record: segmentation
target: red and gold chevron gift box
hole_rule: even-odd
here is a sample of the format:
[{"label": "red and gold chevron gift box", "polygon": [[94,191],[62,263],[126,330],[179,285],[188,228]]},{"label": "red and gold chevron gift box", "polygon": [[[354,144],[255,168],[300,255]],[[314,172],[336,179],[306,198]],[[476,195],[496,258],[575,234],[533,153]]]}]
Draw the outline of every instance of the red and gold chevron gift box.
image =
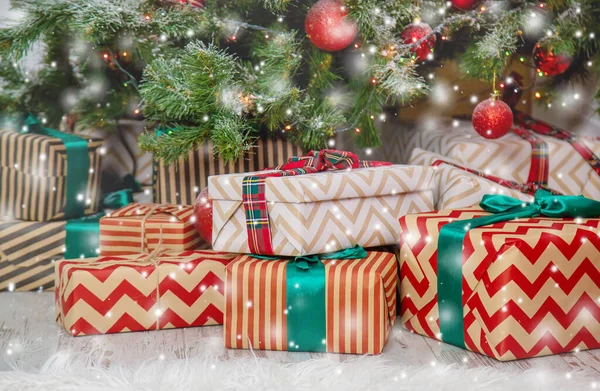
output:
[{"label": "red and gold chevron gift box", "polygon": [[241,255],[228,265],[226,270],[225,317],[224,329],[225,346],[230,348],[272,350],[307,351],[360,354],[378,354],[382,352],[396,317],[397,268],[395,255],[391,253],[369,251],[365,259],[325,259],[316,261],[319,265],[312,266],[317,276],[308,277],[309,281],[303,280],[301,274],[306,271],[295,272],[297,261],[261,259],[246,255]]},{"label": "red and gold chevron gift box", "polygon": [[145,204],[132,203],[107,215],[100,220],[100,255],[106,256],[117,255],[129,255],[155,251],[160,242],[161,250],[180,251],[198,249],[202,246],[203,242],[194,226],[193,206]]},{"label": "red and gold chevron gift box", "polygon": [[[600,347],[600,242],[600,219],[554,219],[538,217],[519,219],[471,229],[467,232],[462,249],[462,277],[458,274],[458,292],[462,291],[462,330],[464,348],[504,361]],[[449,248],[437,249],[441,228],[450,222],[490,215],[479,209],[455,209],[406,216],[400,219],[401,232],[400,267],[400,301],[402,321],[406,328],[419,334],[446,341],[448,336],[440,332],[439,292],[448,288],[438,284],[444,279],[439,278],[438,255]],[[442,321],[455,325],[458,320],[446,311]],[[461,304],[458,296],[458,309]]]},{"label": "red and gold chevron gift box", "polygon": [[65,260],[55,263],[57,321],[73,336],[188,327],[223,324],[225,267],[236,255],[205,250],[176,253],[165,253],[152,259],[145,254],[72,260]]}]

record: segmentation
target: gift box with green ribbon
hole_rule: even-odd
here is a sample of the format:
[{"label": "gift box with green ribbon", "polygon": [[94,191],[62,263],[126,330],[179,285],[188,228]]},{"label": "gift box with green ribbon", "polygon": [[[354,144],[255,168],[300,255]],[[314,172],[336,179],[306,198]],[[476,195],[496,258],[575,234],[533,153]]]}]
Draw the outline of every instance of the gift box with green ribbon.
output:
[{"label": "gift box with green ribbon", "polygon": [[400,267],[401,282],[400,299],[402,322],[411,331],[502,360],[511,360],[600,347],[600,235],[600,202],[580,196],[560,196],[538,189],[533,202],[528,202],[501,195],[485,195],[480,204],[481,208],[445,210],[406,216],[400,219],[401,232]]},{"label": "gift box with green ribbon", "polygon": [[382,352],[396,317],[396,298],[397,274],[396,257],[393,253],[369,251],[357,247],[333,253],[289,258],[241,255],[229,264],[226,269],[225,316],[224,330],[226,347],[232,348],[366,354],[378,354]]},{"label": "gift box with green ribbon", "polygon": [[[85,258],[97,256],[100,249],[100,218],[104,215],[104,211],[96,214],[66,221],[38,222],[11,220],[0,220],[0,290],[18,291],[49,290],[54,288],[53,270],[55,261],[61,259]],[[103,200],[103,208],[107,211],[120,208],[132,202],[132,192],[128,190],[123,190],[106,195]]]},{"label": "gift box with green ribbon", "polygon": [[102,140],[70,134],[43,127],[37,119],[29,116],[22,126],[20,132],[0,130],[0,217],[20,220],[37,221],[66,220],[96,213],[100,207],[100,183],[102,152]]}]

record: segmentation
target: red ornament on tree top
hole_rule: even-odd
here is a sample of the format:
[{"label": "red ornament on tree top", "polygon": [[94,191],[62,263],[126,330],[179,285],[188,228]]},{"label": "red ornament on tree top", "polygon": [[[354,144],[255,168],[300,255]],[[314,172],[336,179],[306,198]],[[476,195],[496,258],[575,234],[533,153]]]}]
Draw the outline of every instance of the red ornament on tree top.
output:
[{"label": "red ornament on tree top", "polygon": [[432,52],[436,42],[436,36],[432,34],[432,29],[428,24],[420,22],[421,23],[412,23],[406,26],[400,36],[405,44],[415,44],[425,37],[430,36],[416,47],[410,50],[414,53],[416,61],[424,61],[428,56]]},{"label": "red ornament on tree top", "polygon": [[480,0],[451,0],[452,5],[456,8],[459,9],[464,10],[468,10],[472,9],[476,6],[479,1]]},{"label": "red ornament on tree top", "polygon": [[197,197],[194,210],[194,215],[196,219],[195,224],[196,228],[200,235],[202,239],[209,243],[212,243],[212,203],[208,196],[208,188],[204,188]]},{"label": "red ornament on tree top", "polygon": [[354,40],[358,32],[357,24],[347,16],[348,12],[344,2],[339,0],[320,0],[310,8],[307,14],[305,22],[305,29],[309,39],[317,48],[328,51],[339,51],[349,46]]},{"label": "red ornament on tree top", "polygon": [[568,69],[571,64],[572,58],[565,54],[554,54],[552,51],[542,47],[538,44],[535,49],[534,54],[534,60],[537,68],[547,76],[554,76],[562,74]]},{"label": "red ornament on tree top", "polygon": [[478,134],[485,138],[492,139],[497,139],[507,134],[511,129],[513,125],[513,114],[511,109],[505,102],[498,100],[496,95],[492,95],[492,97],[481,102],[476,107],[472,116],[472,123]]}]

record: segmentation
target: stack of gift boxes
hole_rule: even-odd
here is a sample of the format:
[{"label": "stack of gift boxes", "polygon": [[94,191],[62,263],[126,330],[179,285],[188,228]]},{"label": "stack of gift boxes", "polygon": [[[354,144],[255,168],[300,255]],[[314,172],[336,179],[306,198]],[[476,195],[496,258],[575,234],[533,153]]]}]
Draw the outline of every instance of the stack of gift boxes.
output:
[{"label": "stack of gift boxes", "polygon": [[411,165],[394,165],[377,162],[360,162],[352,153],[322,150],[267,171],[210,176],[207,191],[212,203],[212,250],[205,249],[195,229],[193,207],[174,203],[142,205],[133,203],[104,216],[99,223],[99,257],[69,259],[55,263],[57,321],[73,336],[144,330],[223,324],[225,346],[232,348],[372,354],[382,353],[398,312],[403,326],[417,333],[502,360],[510,360],[600,347],[600,202],[600,162],[600,140],[579,138],[517,113],[514,132],[500,140],[485,140],[466,127],[440,132],[414,132],[410,137]]},{"label": "stack of gift boxes", "polygon": [[[0,130],[0,290],[45,290],[54,288],[54,261],[65,256],[93,256],[98,246],[97,240],[85,241],[85,236],[79,236],[80,241],[73,236],[73,231],[82,225],[98,220],[99,216],[93,216],[100,208],[100,188],[101,164],[103,152],[102,139],[76,136],[45,128],[37,121],[29,119],[19,132]],[[67,247],[69,242],[77,245]]]}]

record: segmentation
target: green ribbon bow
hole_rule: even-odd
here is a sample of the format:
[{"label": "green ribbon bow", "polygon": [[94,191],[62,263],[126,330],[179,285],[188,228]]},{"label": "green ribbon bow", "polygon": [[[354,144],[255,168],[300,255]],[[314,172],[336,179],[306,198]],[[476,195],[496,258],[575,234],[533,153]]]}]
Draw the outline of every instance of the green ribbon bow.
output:
[{"label": "green ribbon bow", "polygon": [[[368,255],[365,249],[358,245],[354,247],[336,252],[317,255],[301,256],[292,259],[286,270],[286,302],[288,350],[294,351],[326,352],[326,278],[325,267],[320,260],[327,259],[364,259]],[[252,256],[261,259],[278,260],[282,257],[276,257],[257,255]]]},{"label": "green ribbon bow", "polygon": [[[85,258],[94,257],[98,255],[100,232],[99,221],[105,215],[104,211],[93,215],[67,221],[65,230],[66,230],[65,246],[66,250],[64,255],[65,259]],[[125,189],[106,195],[103,200],[103,207],[106,209],[118,209],[127,205],[133,202],[133,193],[131,189]]]},{"label": "green ribbon bow", "polygon": [[65,219],[73,219],[83,216],[85,212],[85,195],[87,192],[90,162],[87,140],[78,136],[43,127],[38,119],[34,115],[29,115],[24,121],[25,129],[30,132],[51,137],[60,139],[65,146],[67,161],[67,174],[65,188],[65,193],[66,201],[64,211]]},{"label": "green ribbon bow", "polygon": [[554,195],[545,190],[537,190],[533,202],[527,203],[511,197],[500,195],[484,195],[480,205],[484,210],[495,214],[482,217],[452,222],[443,226],[438,239],[438,305],[441,337],[443,341],[459,347],[465,348],[464,333],[463,304],[462,289],[462,250],[465,237],[471,229],[521,218],[528,218],[540,216],[555,218],[594,218],[600,216],[600,202],[580,196],[570,196]]}]

